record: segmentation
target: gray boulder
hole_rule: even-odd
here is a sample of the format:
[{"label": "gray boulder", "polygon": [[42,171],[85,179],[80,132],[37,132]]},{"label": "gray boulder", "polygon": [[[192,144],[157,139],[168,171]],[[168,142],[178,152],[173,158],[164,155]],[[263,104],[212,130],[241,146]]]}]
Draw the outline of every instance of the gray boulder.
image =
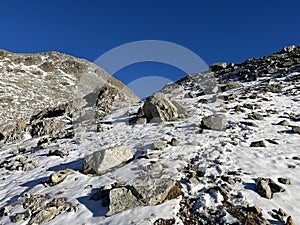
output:
[{"label": "gray boulder", "polygon": [[203,118],[201,124],[201,128],[206,129],[221,131],[224,131],[226,128],[226,121],[227,123],[226,116],[223,114],[216,114],[214,115],[208,116]]},{"label": "gray boulder", "polygon": [[179,116],[178,111],[176,107],[165,95],[159,92],[158,92],[154,94],[154,95],[147,98],[142,108],[144,114],[147,119],[147,122],[155,122],[172,121],[177,120]]},{"label": "gray boulder", "polygon": [[115,167],[116,167],[130,160],[134,157],[132,150],[125,146],[118,146],[120,147],[116,147],[105,149],[106,150],[97,151],[92,154],[85,157],[83,161],[83,173],[88,174],[95,174],[100,175]]},{"label": "gray boulder", "polygon": [[109,200],[110,204],[108,213],[105,215],[110,216],[123,211],[141,206],[154,206],[164,202],[168,200],[176,198],[182,194],[181,189],[181,184],[178,182],[171,179],[162,179],[157,182],[150,182],[143,185],[139,184],[133,185],[129,185],[112,189],[109,193]]}]

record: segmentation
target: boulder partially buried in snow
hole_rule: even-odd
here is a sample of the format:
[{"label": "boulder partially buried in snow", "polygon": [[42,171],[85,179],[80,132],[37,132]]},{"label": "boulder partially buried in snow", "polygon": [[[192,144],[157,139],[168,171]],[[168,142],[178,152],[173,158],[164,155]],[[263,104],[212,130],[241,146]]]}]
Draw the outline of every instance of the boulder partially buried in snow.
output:
[{"label": "boulder partially buried in snow", "polygon": [[147,119],[147,122],[155,122],[172,121],[176,120],[179,116],[178,111],[175,105],[163,94],[159,92],[158,92],[154,94],[154,95],[147,98],[142,108],[144,114]]},{"label": "boulder partially buried in snow", "polygon": [[92,154],[85,157],[83,161],[83,173],[88,174],[93,174],[100,175],[115,167],[116,167],[130,160],[134,157],[132,150],[125,146],[118,146],[120,147],[116,147],[105,149],[106,150],[97,151]]}]

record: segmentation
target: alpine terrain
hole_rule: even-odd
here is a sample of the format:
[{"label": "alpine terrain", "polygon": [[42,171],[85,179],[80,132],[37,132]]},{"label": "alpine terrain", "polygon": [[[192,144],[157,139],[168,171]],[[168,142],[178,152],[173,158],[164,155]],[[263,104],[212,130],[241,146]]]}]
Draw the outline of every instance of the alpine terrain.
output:
[{"label": "alpine terrain", "polygon": [[162,90],[142,101],[128,88],[96,65],[85,60],[55,52],[35,54],[16,54],[0,50],[0,224],[23,224],[38,225],[63,224],[162,225],[182,224],[233,225],[245,224],[250,225],[300,225],[300,46],[287,46],[277,53],[257,59],[250,59],[240,64],[217,63],[210,66],[209,71],[190,75],[176,82],[167,84]]}]

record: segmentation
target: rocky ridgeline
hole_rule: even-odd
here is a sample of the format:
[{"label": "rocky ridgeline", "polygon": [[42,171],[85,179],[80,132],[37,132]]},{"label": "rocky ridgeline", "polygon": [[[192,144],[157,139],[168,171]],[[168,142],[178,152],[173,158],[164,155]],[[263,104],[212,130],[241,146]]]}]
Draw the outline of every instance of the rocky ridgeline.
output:
[{"label": "rocky ridgeline", "polygon": [[[300,47],[285,47],[281,52],[259,59],[252,59],[238,65],[219,63],[211,66],[210,71],[198,74],[190,75],[172,84],[167,85],[164,89],[147,98],[137,111],[129,116],[130,123],[121,124],[132,132],[136,129],[145,130],[131,140],[134,144],[126,142],[128,138],[120,129],[120,124],[99,123],[96,132],[87,134],[84,139],[74,135],[74,117],[77,126],[85,126],[75,114],[72,102],[44,108],[31,115],[30,119],[14,126],[13,130],[2,132],[2,140],[7,142],[18,139],[25,133],[36,139],[35,146],[19,147],[0,160],[0,168],[10,174],[17,171],[26,173],[38,169],[45,171],[45,167],[39,167],[39,162],[30,157],[42,150],[46,156],[55,158],[61,165],[55,165],[55,171],[48,175],[37,184],[16,198],[17,200],[6,203],[0,211],[0,218],[6,218],[13,223],[42,224],[71,212],[75,213],[82,208],[78,202],[88,207],[97,203],[97,211],[104,211],[100,218],[112,218],[128,211],[146,207],[157,207],[176,199],[179,203],[178,209],[172,218],[159,218],[152,222],[157,225],[172,224],[229,224],[270,225],[270,220],[266,219],[266,211],[260,206],[249,202],[242,187],[251,186],[257,197],[269,201],[282,194],[293,185],[290,179],[281,176],[276,180],[270,178],[253,176],[241,168],[233,170],[232,162],[227,153],[233,151],[235,146],[246,147],[248,151],[255,149],[259,153],[270,145],[275,146],[279,145],[279,140],[268,138],[248,141],[248,136],[264,128],[259,122],[264,122],[272,115],[280,116],[279,108],[262,110],[263,104],[273,102],[265,93],[289,96],[297,103],[299,94],[299,65]],[[117,80],[83,96],[88,107],[96,106],[96,111],[92,111],[100,121],[107,115],[124,106],[119,104],[126,97],[133,103],[138,99],[133,96]],[[278,134],[300,135],[300,128],[296,125],[300,120],[300,113],[284,113],[286,119],[272,124],[276,128],[285,128]],[[77,189],[92,190],[84,201],[70,201],[64,193],[74,181]],[[268,212],[277,224],[296,225],[294,218],[278,207]],[[157,133],[158,137],[150,137],[150,130],[158,130],[170,127],[165,133],[173,138],[166,139],[163,133]],[[96,149],[89,150],[86,144],[79,148],[86,140],[97,144]],[[2,62],[12,57],[12,53],[2,52]],[[32,60],[26,61],[28,55],[22,55],[22,64],[32,65]],[[61,56],[57,53],[46,53],[37,58]],[[51,66],[44,65],[39,61],[36,65],[49,71]],[[87,181],[96,178],[97,183],[89,186]],[[298,156],[294,156],[286,160],[300,161]],[[64,150],[66,145],[72,145],[71,151]],[[67,160],[76,154],[75,162]],[[52,188],[57,188],[58,193],[51,193]],[[251,81],[261,81],[251,85],[247,83]],[[193,102],[187,107],[181,103]],[[78,187],[77,183],[87,185],[86,187]],[[258,100],[250,104],[247,99]],[[138,147],[127,147],[132,146],[147,146],[142,149]],[[120,169],[124,169],[123,173],[130,173],[120,175]],[[61,145],[57,144],[58,140],[64,140]],[[190,139],[191,135],[201,140]],[[172,167],[168,167],[173,163],[179,163]],[[38,186],[36,194],[33,189]],[[127,216],[123,224],[127,224]],[[72,63],[67,66],[73,68]]]},{"label": "rocky ridgeline", "polygon": [[[1,98],[0,103],[0,121],[1,125],[0,132],[0,142],[8,142],[22,138],[25,133],[31,130],[34,133],[33,136],[49,134],[54,128],[52,122],[60,126],[63,121],[57,123],[51,119],[58,115],[45,115],[44,118],[34,118],[37,114],[45,113],[46,107],[50,114],[52,109],[55,113],[60,113],[60,109],[68,105],[68,114],[73,117],[72,119],[79,123],[83,120],[106,115],[114,109],[130,105],[132,103],[139,101],[138,97],[122,83],[111,76],[94,64],[82,59],[77,58],[56,52],[51,52],[36,54],[14,54],[0,49],[0,80],[1,84],[0,89]],[[93,111],[92,115],[87,116],[84,107],[91,107],[95,105],[97,100],[97,114]],[[62,130],[58,126],[56,130]]]}]

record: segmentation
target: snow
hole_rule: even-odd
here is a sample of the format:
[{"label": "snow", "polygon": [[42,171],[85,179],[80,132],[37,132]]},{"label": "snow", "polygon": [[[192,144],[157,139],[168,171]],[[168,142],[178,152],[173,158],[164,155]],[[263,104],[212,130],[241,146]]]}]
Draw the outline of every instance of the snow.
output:
[{"label": "snow", "polygon": [[[268,212],[281,208],[296,221],[300,221],[300,162],[291,158],[299,155],[300,145],[300,135],[282,132],[291,129],[274,124],[286,118],[286,112],[291,113],[300,112],[300,104],[294,101],[291,97],[279,94],[269,93],[264,96],[273,101],[260,101],[248,99],[241,100],[237,97],[236,102],[227,104],[226,108],[233,108],[236,104],[255,103],[262,107],[258,110],[264,112],[268,109],[278,109],[279,114],[272,114],[261,121],[254,121],[259,127],[249,127],[239,124],[251,110],[246,109],[245,113],[236,114],[231,110],[226,112],[225,105],[220,101],[203,104],[197,102],[202,98],[211,99],[214,95],[208,95],[192,99],[184,99],[184,90],[176,89],[173,93],[179,93],[174,99],[188,107],[191,116],[171,123],[139,125],[134,126],[128,125],[129,117],[125,116],[129,111],[137,111],[140,105],[118,110],[108,117],[107,121],[112,123],[111,129],[100,133],[95,132],[95,125],[87,124],[77,130],[75,141],[63,139],[51,144],[47,149],[38,149],[27,151],[24,155],[36,163],[37,167],[30,172],[0,170],[0,208],[13,204],[12,215],[24,211],[17,203],[28,193],[32,195],[49,193],[53,197],[66,197],[68,201],[77,207],[77,212],[65,212],[46,224],[152,224],[157,218],[176,218],[177,224],[182,223],[177,216],[181,197],[156,206],[140,207],[126,211],[110,217],[104,217],[109,208],[101,206],[101,201],[93,201],[89,200],[92,193],[102,186],[119,182],[134,183],[140,176],[145,176],[146,181],[152,176],[160,177],[170,172],[174,178],[179,180],[184,176],[180,171],[195,155],[200,157],[200,167],[205,168],[208,176],[220,176],[227,171],[236,171],[240,168],[244,172],[241,176],[243,183],[236,183],[232,188],[231,192],[236,194],[242,193],[242,200],[261,207],[266,218],[273,221]],[[91,176],[80,173],[83,157],[94,151],[121,145],[125,145],[133,149],[136,155],[143,153],[160,153],[159,159],[137,159],[127,164],[101,176]],[[282,185],[287,191],[275,194],[273,199],[268,200],[261,197],[255,192],[255,183],[253,179],[259,177],[272,178],[275,182],[280,176],[291,180],[292,185]],[[202,117],[215,113],[225,113],[230,124],[235,125],[225,132],[217,131],[208,131],[202,134],[196,132]],[[197,196],[202,187],[212,187],[204,177],[199,184],[185,187],[185,194],[190,194],[198,198],[199,206],[216,207],[222,203],[223,197],[219,192]],[[35,147],[39,139],[32,139],[27,133],[20,142],[7,144],[1,147],[2,159],[10,158],[15,149]],[[50,187],[43,185],[52,173],[67,168],[77,171],[68,177],[63,183]],[[161,151],[151,150],[151,143],[161,140],[169,141],[174,137],[180,140],[182,146],[174,147],[170,146]],[[249,148],[251,142],[265,139],[275,140],[279,145],[272,144],[266,141],[266,148]],[[50,149],[62,149],[69,152],[69,156],[65,158],[47,155]],[[0,219],[0,224],[11,224],[10,218],[5,216]],[[216,160],[223,162],[211,167],[209,166]],[[28,221],[19,221],[16,225],[27,224]],[[241,94],[242,90],[226,92]],[[235,220],[231,216],[227,215],[228,221]],[[67,81],[74,85],[71,77]],[[300,123],[291,121],[292,126]],[[246,85],[254,85],[255,81]],[[232,141],[238,142],[235,146]]]}]

